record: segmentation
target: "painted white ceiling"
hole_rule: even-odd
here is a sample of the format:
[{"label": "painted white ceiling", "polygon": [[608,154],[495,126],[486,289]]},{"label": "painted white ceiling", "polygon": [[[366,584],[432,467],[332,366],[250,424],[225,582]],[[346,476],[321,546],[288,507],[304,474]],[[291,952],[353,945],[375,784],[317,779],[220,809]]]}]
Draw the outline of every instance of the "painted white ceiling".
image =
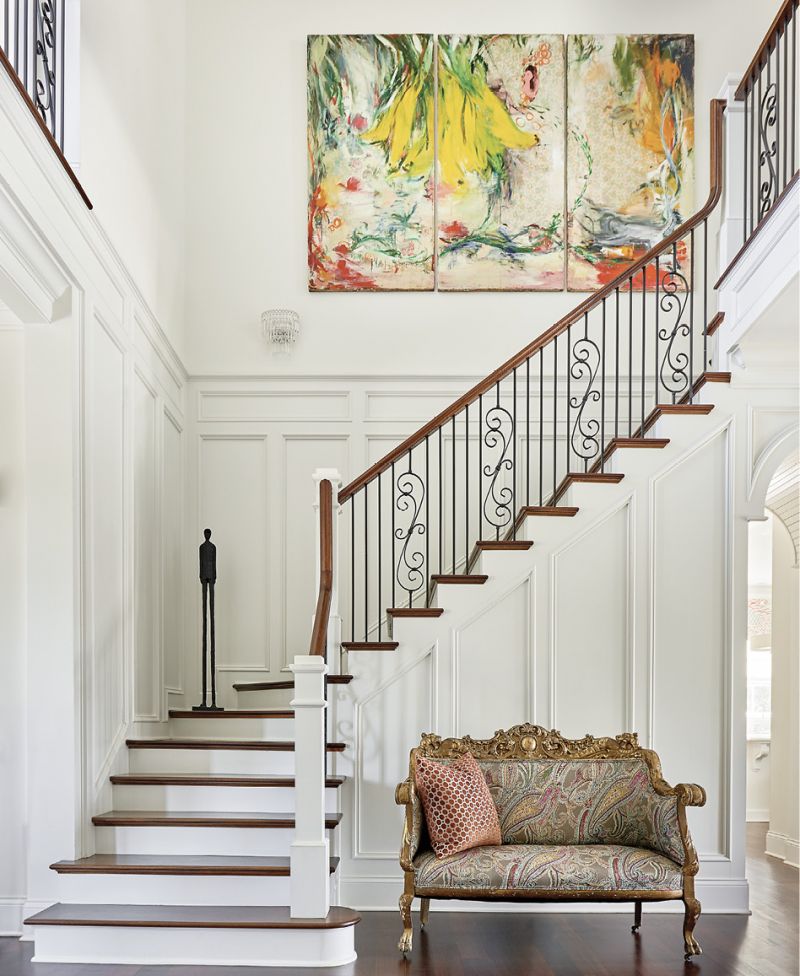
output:
[{"label": "painted white ceiling", "polygon": [[766,507],[783,522],[792,537],[795,553],[795,563],[800,555],[800,451],[795,451],[776,471],[770,483],[766,499]]}]

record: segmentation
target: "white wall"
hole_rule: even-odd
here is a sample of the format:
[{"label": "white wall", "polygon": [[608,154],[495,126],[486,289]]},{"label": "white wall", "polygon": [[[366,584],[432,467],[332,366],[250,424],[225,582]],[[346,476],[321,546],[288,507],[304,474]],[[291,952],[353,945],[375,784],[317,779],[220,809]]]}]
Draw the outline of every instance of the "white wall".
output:
[{"label": "white wall", "polygon": [[0,472],[0,537],[3,555],[0,565],[0,641],[3,676],[3,706],[0,710],[0,772],[4,783],[0,817],[0,935],[18,931],[25,884],[25,845],[24,814],[26,803],[25,746],[25,530],[23,332],[15,324],[9,310],[0,308]]},{"label": "white wall", "polygon": [[[547,5],[518,0],[488,6],[478,0],[412,0],[391,6],[363,0],[336,5],[300,0],[288,4],[258,0],[195,0],[188,26],[187,67],[192,96],[187,100],[187,179],[186,190],[187,322],[192,336],[185,357],[191,373],[368,373],[484,375],[575,305],[578,296],[565,294],[308,294],[306,283],[306,37],[307,33],[432,32],[694,32],[696,37],[696,200],[699,207],[708,189],[708,104],[726,73],[743,71],[774,14],[774,0],[699,3],[681,0],[659,8],[617,0],[600,4],[576,0]],[[290,359],[277,359],[267,353],[259,332],[259,313],[268,307],[289,307],[300,311],[304,335]]]},{"label": "white wall", "polygon": [[185,348],[184,319],[184,220],[186,167],[185,122],[187,0],[115,0],[81,0],[80,75],[80,179],[94,206],[95,215],[124,260],[179,353]]},{"label": "white wall", "polygon": [[15,331],[0,330],[0,523],[4,561],[0,573],[3,667],[5,680],[0,774],[13,799],[0,805],[0,930],[15,931],[22,916],[58,899],[57,879],[48,864],[93,853],[92,815],[110,804],[109,774],[128,762],[123,740],[139,719],[165,719],[167,684],[180,684],[180,647],[174,655],[178,666],[166,670],[164,644],[182,641],[181,499],[183,495],[183,392],[186,376],[160,322],[93,215],[87,211],[6,74],[0,73],[0,286],[0,325],[8,325],[6,306],[13,306],[25,325]]},{"label": "white wall", "polygon": [[800,866],[800,683],[797,678],[800,668],[800,582],[791,535],[779,519],[773,519],[773,566],[772,735],[770,821],[766,847],[767,852],[783,859],[795,866]]}]

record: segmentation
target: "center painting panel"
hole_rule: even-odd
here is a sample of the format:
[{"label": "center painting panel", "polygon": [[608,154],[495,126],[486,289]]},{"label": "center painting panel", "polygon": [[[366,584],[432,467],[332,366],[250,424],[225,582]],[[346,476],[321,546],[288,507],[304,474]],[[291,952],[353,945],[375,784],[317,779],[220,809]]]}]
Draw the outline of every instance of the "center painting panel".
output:
[{"label": "center painting panel", "polygon": [[438,37],[436,179],[437,286],[442,290],[561,290],[564,285],[564,48],[562,35],[447,35]]}]

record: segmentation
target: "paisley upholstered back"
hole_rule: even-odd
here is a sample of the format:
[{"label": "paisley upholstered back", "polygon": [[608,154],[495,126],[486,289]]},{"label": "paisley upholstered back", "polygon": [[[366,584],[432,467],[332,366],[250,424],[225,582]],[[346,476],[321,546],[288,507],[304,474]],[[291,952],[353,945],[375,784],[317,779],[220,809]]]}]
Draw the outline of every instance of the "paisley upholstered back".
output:
[{"label": "paisley upholstered back", "polygon": [[682,864],[685,855],[680,835],[675,796],[660,796],[652,786],[647,766],[640,757],[621,759],[478,759],[497,807],[503,844],[617,844],[653,849]]}]

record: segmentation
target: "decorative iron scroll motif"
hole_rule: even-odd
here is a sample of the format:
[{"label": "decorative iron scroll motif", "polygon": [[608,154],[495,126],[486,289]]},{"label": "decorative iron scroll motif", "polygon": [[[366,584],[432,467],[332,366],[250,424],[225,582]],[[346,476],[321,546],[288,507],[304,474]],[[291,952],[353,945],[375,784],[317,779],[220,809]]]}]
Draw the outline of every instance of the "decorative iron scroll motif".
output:
[{"label": "decorative iron scroll motif", "polygon": [[581,384],[585,384],[582,392],[570,396],[569,403],[571,409],[577,409],[574,423],[569,433],[571,449],[575,455],[587,463],[600,452],[600,421],[595,417],[588,416],[587,405],[597,403],[600,399],[600,391],[592,387],[600,365],[601,355],[598,345],[586,335],[575,342],[572,348],[573,361],[570,370],[571,378]]},{"label": "decorative iron scroll motif", "polygon": [[426,575],[423,571],[425,557],[422,550],[412,546],[414,536],[424,536],[427,528],[419,518],[425,496],[425,484],[420,476],[410,470],[398,475],[396,481],[397,495],[395,506],[399,513],[409,513],[407,525],[395,529],[395,539],[402,543],[395,569],[395,576],[398,586],[407,592],[410,606],[414,596],[424,585]]},{"label": "decorative iron scroll motif", "polygon": [[691,340],[691,327],[683,318],[689,296],[689,285],[686,277],[678,268],[677,258],[673,255],[672,263],[665,272],[661,280],[662,292],[659,302],[660,310],[672,318],[672,325],[658,326],[658,339],[666,344],[659,369],[659,377],[661,385],[675,400],[688,389],[690,382],[688,369],[690,361],[688,347]]},{"label": "decorative iron scroll motif", "polygon": [[500,529],[509,525],[512,519],[513,489],[499,480],[500,472],[513,470],[513,463],[508,453],[514,437],[514,421],[510,412],[498,404],[489,409],[485,415],[486,431],[483,436],[483,443],[488,450],[496,453],[496,460],[483,465],[482,475],[490,479],[483,500],[483,514],[488,523],[499,533]]},{"label": "decorative iron scroll motif", "polygon": [[56,75],[54,70],[56,34],[56,17],[55,4],[50,0],[37,0],[35,11],[35,51],[36,55],[34,100],[37,110],[50,131],[55,135],[56,125]]},{"label": "decorative iron scroll motif", "polygon": [[[763,218],[772,206],[773,195],[777,182],[777,174],[774,161],[777,154],[777,145],[775,137],[777,94],[776,84],[772,82],[768,86],[761,100],[759,108],[759,137],[761,145],[759,156],[759,219]],[[761,176],[765,167],[766,171],[762,180]],[[773,136],[770,142],[770,129]]]}]

